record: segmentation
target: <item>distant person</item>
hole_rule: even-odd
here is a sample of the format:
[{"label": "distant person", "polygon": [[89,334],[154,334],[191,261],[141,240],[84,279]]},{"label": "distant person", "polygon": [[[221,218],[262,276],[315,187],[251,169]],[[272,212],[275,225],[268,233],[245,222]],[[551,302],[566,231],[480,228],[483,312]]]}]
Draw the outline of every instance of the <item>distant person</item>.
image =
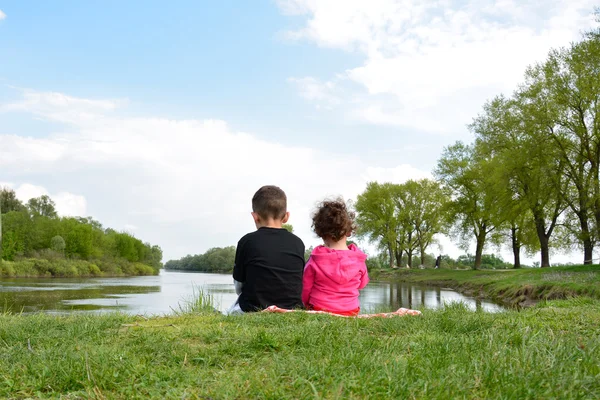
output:
[{"label": "distant person", "polygon": [[305,246],[299,238],[282,227],[287,222],[289,215],[287,208],[287,198],[283,190],[275,186],[263,186],[254,195],[252,199],[252,214],[257,230],[242,237],[237,244],[233,274],[234,285],[239,296],[237,301],[227,313],[232,314],[259,311],[273,305],[286,309],[302,308],[301,296]]},{"label": "distant person", "polygon": [[329,312],[342,315],[356,315],[360,312],[359,290],[363,289],[369,281],[367,270],[365,262],[367,257],[355,244],[347,245],[347,238],[354,231],[354,214],[348,211],[342,199],[331,201],[323,201],[318,207],[312,218],[314,232],[323,239],[324,244],[317,247],[313,250],[304,270],[302,300],[306,308],[314,310]]},{"label": "distant person", "polygon": [[436,257],[435,268],[433,269],[439,269],[440,265],[441,265],[441,261],[442,257],[441,255],[438,255],[437,259]]}]

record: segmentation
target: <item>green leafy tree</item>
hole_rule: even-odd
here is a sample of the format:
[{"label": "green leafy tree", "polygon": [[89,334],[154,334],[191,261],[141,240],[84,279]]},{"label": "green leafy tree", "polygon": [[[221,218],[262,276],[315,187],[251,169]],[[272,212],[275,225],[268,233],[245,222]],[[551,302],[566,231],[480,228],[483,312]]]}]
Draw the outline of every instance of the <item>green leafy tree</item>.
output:
[{"label": "green leafy tree", "polygon": [[476,242],[476,250],[473,268],[476,269],[480,267],[482,254],[489,235],[495,231],[504,221],[503,216],[499,213],[500,205],[497,182],[494,177],[497,166],[479,154],[475,145],[466,145],[461,142],[457,143],[445,149],[435,171],[436,175],[451,192],[452,199],[448,204],[449,216],[455,225],[457,236],[462,239],[463,246],[467,247],[473,238]]},{"label": "green leafy tree", "polygon": [[[553,110],[546,98],[547,94],[536,77],[539,71],[532,69],[527,72],[528,81],[512,99],[497,98],[486,106],[482,115],[475,120],[471,127],[477,138],[478,147],[487,159],[491,159],[497,166],[495,173],[497,180],[504,183],[512,193],[512,201],[516,204],[515,209],[527,209],[531,214],[541,253],[541,264],[544,268],[550,265],[549,255],[550,239],[566,206],[565,195],[568,188],[568,183],[564,173],[565,162],[557,155],[558,149],[548,138],[548,134],[554,129]],[[500,191],[499,200],[506,194]]]},{"label": "green leafy tree", "polygon": [[22,202],[16,197],[16,193],[12,189],[4,187],[5,188],[0,188],[0,212],[3,214],[13,211],[21,211],[25,208]]},{"label": "green leafy tree", "polygon": [[51,249],[62,254],[64,251],[66,247],[66,245],[65,241],[62,236],[56,235],[58,236],[54,236],[51,240]]},{"label": "green leafy tree", "polygon": [[206,251],[205,253],[196,255],[188,255],[178,260],[171,260],[165,263],[165,269],[210,272],[232,272],[235,260],[235,246],[229,246],[224,248],[212,248]]},{"label": "green leafy tree", "polygon": [[428,179],[423,179],[418,181],[410,180],[400,185],[395,185],[394,196],[397,216],[403,226],[406,237],[397,242],[399,248],[405,245],[408,257],[408,265],[412,267],[412,253],[415,247],[418,248],[421,264],[426,258],[426,250],[433,241],[435,235],[446,231],[448,220],[446,216],[449,194],[442,188],[438,182]]},{"label": "green leafy tree", "polygon": [[[591,263],[594,243],[600,232],[600,123],[600,108],[598,104],[600,96],[600,37],[592,35],[586,39],[567,48],[552,51],[545,62],[528,70],[529,86],[526,93],[530,96],[542,95],[544,110],[550,110],[546,112],[549,128],[545,132],[548,140],[556,147],[556,154],[564,166],[564,173],[570,184],[570,189],[564,192],[564,200],[581,225],[576,235],[583,245],[584,253],[584,263]],[[592,232],[593,228],[590,219],[595,219],[596,232]]]},{"label": "green leafy tree", "polygon": [[311,246],[305,249],[305,251],[304,257],[305,263],[309,259],[315,247]]},{"label": "green leafy tree", "polygon": [[354,207],[357,213],[358,236],[367,238],[370,242],[379,244],[379,246],[388,252],[390,267],[393,267],[399,227],[398,217],[396,213],[396,205],[392,195],[393,187],[391,184],[380,184],[376,182],[369,182],[367,186],[366,190],[358,196]]},{"label": "green leafy tree", "polygon": [[30,199],[27,204],[27,208],[33,217],[40,216],[50,218],[56,218],[58,215],[56,211],[55,204],[53,200],[47,195],[42,195],[42,196],[35,198]]}]

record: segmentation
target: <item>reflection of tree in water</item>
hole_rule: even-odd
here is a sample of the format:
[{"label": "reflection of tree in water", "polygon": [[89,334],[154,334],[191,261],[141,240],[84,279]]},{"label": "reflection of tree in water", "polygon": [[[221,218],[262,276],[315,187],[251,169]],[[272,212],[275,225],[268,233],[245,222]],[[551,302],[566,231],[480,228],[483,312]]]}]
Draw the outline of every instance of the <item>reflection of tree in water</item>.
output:
[{"label": "reflection of tree in water", "polygon": [[421,307],[436,308],[442,308],[445,302],[464,302],[476,310],[491,311],[496,310],[498,306],[492,305],[484,299],[467,297],[455,291],[437,286],[413,286],[407,283],[401,282],[391,282],[375,284],[368,287],[365,299],[372,299],[369,305],[397,309],[401,307],[416,309]]},{"label": "reflection of tree in water", "polygon": [[84,305],[68,304],[69,301],[93,299],[118,299],[122,295],[153,293],[161,291],[161,287],[156,285],[152,286],[138,286],[117,285],[113,286],[108,286],[86,287],[76,289],[30,290],[0,291],[0,303],[5,311],[20,312],[63,310],[77,309],[82,310],[97,310],[102,309],[115,308],[115,305]]}]

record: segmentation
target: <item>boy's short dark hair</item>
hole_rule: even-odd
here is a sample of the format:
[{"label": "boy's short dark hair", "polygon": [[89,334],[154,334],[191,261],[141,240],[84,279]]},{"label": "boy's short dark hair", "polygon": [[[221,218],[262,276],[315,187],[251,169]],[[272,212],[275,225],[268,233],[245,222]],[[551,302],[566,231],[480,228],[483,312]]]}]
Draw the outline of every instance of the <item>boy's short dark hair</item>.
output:
[{"label": "boy's short dark hair", "polygon": [[287,211],[287,198],[285,192],[277,186],[268,185],[260,188],[254,195],[252,199],[252,207],[254,212],[258,214],[261,218],[266,219],[272,218],[278,220],[283,219]]},{"label": "boy's short dark hair", "polygon": [[348,209],[345,202],[341,197],[333,200],[325,200],[318,205],[317,210],[313,213],[312,220],[312,226],[315,233],[320,237],[324,239],[329,238],[336,242],[346,236],[349,236],[356,228],[354,223],[355,213]]}]

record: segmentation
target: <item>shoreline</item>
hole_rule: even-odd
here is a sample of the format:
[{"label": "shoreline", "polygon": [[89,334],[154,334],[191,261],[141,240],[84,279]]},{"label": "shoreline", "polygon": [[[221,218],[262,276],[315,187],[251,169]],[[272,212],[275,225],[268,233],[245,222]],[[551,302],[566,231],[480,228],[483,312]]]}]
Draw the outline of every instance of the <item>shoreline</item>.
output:
[{"label": "shoreline", "polygon": [[531,307],[541,301],[567,299],[575,297],[588,297],[600,299],[600,265],[580,265],[576,266],[541,268],[529,268],[502,270],[482,270],[418,269],[380,270],[372,271],[372,280],[398,281],[429,286],[447,287],[467,296],[482,299],[487,299],[508,307]]},{"label": "shoreline", "polygon": [[80,260],[58,259],[52,260],[37,258],[28,258],[16,261],[10,261],[2,260],[0,264],[0,279],[5,278],[83,278],[106,277],[152,276],[160,274],[160,269],[142,263],[123,260]]}]

